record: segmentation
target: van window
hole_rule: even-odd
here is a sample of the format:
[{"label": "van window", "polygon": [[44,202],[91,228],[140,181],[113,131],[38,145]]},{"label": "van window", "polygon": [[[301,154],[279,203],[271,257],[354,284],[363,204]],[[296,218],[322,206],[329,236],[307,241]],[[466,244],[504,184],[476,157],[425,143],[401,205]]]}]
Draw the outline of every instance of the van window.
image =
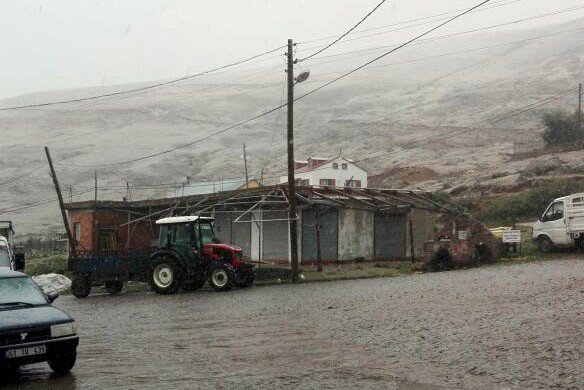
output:
[{"label": "van window", "polygon": [[564,202],[562,201],[558,201],[560,202],[555,202],[549,207],[544,216],[544,221],[554,221],[562,219],[564,216]]}]

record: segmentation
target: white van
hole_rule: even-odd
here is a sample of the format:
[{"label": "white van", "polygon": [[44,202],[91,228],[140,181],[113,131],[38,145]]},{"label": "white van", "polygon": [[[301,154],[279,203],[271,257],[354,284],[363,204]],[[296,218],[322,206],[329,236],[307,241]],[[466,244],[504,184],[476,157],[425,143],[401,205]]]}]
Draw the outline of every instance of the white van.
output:
[{"label": "white van", "polygon": [[541,252],[551,252],[556,247],[564,247],[571,246],[584,247],[584,193],[579,193],[555,199],[547,208],[534,225],[532,238]]}]

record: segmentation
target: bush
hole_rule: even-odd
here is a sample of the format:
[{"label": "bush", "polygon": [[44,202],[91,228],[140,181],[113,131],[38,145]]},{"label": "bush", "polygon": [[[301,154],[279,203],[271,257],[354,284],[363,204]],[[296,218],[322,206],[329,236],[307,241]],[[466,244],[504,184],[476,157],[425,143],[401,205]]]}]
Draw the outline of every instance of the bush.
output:
[{"label": "bush", "polygon": [[499,196],[495,198],[467,198],[460,201],[459,204],[464,206],[474,215],[480,220],[484,222],[502,224],[512,224],[514,220],[518,221],[525,220],[535,220],[545,209],[549,205],[553,199],[579,192],[584,192],[584,180],[552,180],[533,188],[528,189],[516,194]]},{"label": "bush", "polygon": [[577,114],[570,114],[559,110],[551,113],[547,113],[543,115],[542,121],[546,129],[542,135],[542,137],[548,146],[570,143],[584,138],[584,134],[578,127],[578,121]]}]

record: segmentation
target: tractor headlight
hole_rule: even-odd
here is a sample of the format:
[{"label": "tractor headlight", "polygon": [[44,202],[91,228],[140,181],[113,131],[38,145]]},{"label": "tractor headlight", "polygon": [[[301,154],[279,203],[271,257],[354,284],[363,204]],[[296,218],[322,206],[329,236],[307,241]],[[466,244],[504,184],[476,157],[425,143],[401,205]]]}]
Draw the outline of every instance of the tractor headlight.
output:
[{"label": "tractor headlight", "polygon": [[74,322],[70,322],[70,323],[51,325],[51,337],[54,338],[62,337],[66,336],[73,335],[76,333],[76,326]]}]

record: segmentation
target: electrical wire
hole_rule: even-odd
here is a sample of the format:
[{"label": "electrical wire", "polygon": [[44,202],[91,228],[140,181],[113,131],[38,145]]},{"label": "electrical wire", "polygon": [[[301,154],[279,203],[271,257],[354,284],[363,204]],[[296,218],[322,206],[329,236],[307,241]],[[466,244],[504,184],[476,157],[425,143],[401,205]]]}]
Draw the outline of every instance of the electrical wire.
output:
[{"label": "electrical wire", "polygon": [[[490,2],[492,0],[484,0],[478,4],[434,27],[377,57],[369,61],[318,87],[295,98],[294,101],[298,101],[339,81],[371,64],[408,45],[433,32],[476,9],[480,8],[481,6]],[[148,159],[173,152],[177,150],[197,144],[221,134],[270,114],[288,105],[282,104],[278,106],[263,112],[255,116],[206,136],[185,144],[159,152],[140,157],[117,162],[95,165],[85,165],[75,164],[75,166],[98,167],[102,167],[120,165],[136,162]]]},{"label": "electrical wire", "polygon": [[325,51],[340,41],[348,35],[358,27],[364,22],[382,6],[387,0],[383,0],[379,3],[366,15],[356,24],[352,27],[346,32],[338,37],[333,41],[325,46],[314,53],[307,56],[301,59],[297,60],[297,62],[301,62],[311,58]]},{"label": "electrical wire", "polygon": [[255,59],[275,52],[285,47],[286,46],[280,46],[273,49],[232,63],[191,75],[172,79],[167,81],[161,82],[147,86],[121,91],[81,98],[57,101],[8,107],[0,108],[0,112],[20,109],[45,107],[49,106],[80,102],[97,99],[123,95],[135,92],[139,92],[149,90],[202,76],[251,61]]}]

